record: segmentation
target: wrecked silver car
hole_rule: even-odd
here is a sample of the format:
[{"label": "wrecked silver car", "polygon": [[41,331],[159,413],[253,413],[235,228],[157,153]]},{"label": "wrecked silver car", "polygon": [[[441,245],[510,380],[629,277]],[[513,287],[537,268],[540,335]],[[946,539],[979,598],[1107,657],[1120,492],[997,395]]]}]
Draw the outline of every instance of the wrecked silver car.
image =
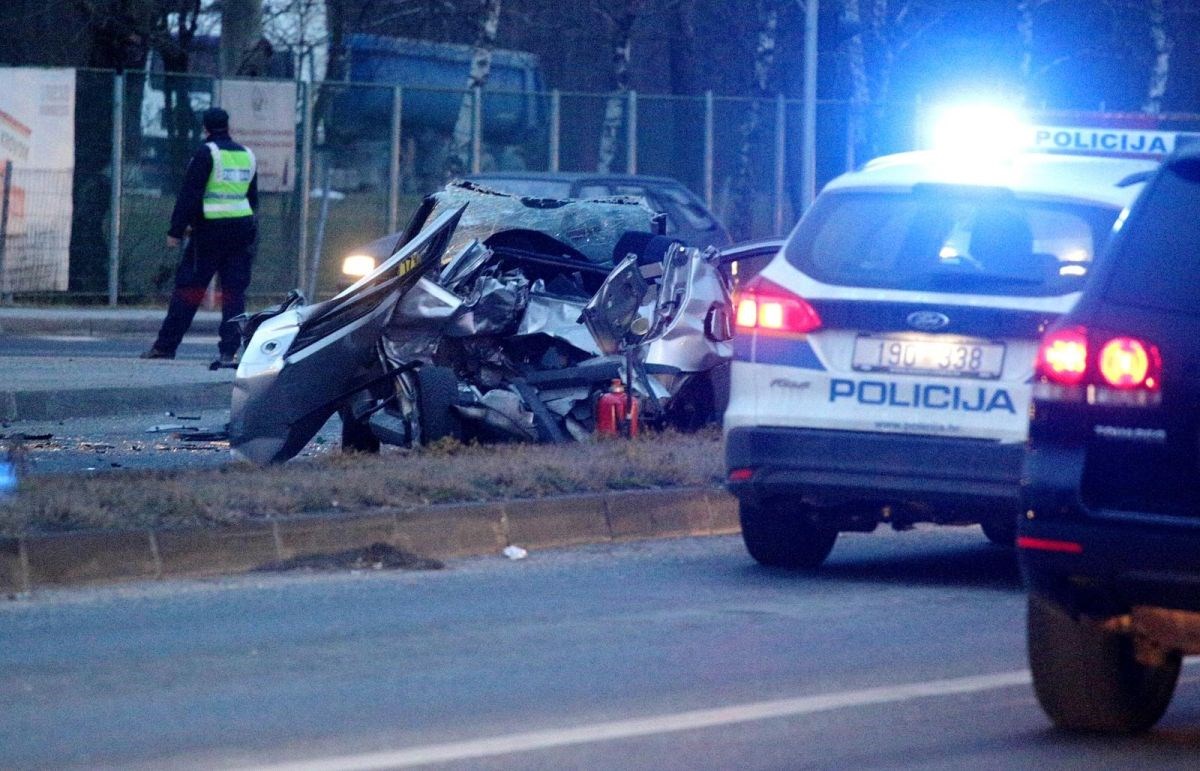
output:
[{"label": "wrecked silver car", "polygon": [[500,194],[466,183],[456,183],[425,199],[388,259],[332,299],[308,306],[297,291],[279,305],[243,320],[243,347],[234,387],[229,438],[234,454],[257,463],[282,462],[296,455],[335,411],[341,415],[344,448],[374,452],[383,443],[411,447],[449,436],[461,439],[559,442],[589,439],[597,429],[597,404],[608,392],[621,392],[635,423],[695,428],[719,416],[726,393],[732,334],[732,299],[715,250],[700,251],[659,235],[661,220],[639,200],[615,198],[582,201],[530,199]]}]

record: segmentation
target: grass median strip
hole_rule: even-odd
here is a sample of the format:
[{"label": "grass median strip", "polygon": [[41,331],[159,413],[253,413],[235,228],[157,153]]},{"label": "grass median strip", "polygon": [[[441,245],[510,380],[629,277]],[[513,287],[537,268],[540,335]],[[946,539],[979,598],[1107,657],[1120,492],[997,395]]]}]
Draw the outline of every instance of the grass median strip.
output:
[{"label": "grass median strip", "polygon": [[336,454],[264,469],[235,462],[218,469],[165,471],[114,471],[89,475],[35,476],[23,478],[17,496],[0,503],[0,535],[84,529],[111,529],[211,525],[312,513],[359,512],[375,508],[536,497],[565,494],[714,484],[722,478],[722,457],[720,433],[715,428],[695,434],[646,434],[633,441],[615,440],[584,444],[475,446],[447,442],[417,451],[393,451],[378,455]]}]

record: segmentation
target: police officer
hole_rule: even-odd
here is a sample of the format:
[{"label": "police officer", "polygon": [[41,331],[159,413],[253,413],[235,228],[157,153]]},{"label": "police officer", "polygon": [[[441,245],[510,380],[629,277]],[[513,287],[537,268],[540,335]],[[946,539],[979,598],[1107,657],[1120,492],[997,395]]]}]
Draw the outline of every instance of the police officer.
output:
[{"label": "police officer", "polygon": [[[204,111],[202,122],[207,140],[192,157],[174,207],[166,240],[168,248],[176,248],[186,238],[183,254],[176,273],[175,287],[166,316],[154,344],[141,358],[171,359],[190,325],[214,274],[220,277],[223,322],[243,312],[256,246],[258,201],[255,157],[251,151],[230,139],[228,113],[219,107]],[[212,368],[235,365],[241,337],[235,327],[222,323],[218,358]]]}]

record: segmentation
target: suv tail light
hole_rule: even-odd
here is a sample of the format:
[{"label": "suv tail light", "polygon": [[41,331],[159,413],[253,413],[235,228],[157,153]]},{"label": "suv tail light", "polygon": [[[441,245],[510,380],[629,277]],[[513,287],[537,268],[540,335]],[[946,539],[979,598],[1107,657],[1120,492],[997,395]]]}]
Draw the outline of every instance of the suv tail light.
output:
[{"label": "suv tail light", "polygon": [[1072,386],[1080,384],[1086,374],[1087,362],[1087,337],[1083,329],[1078,327],[1052,331],[1045,336],[1038,351],[1037,364],[1037,374],[1044,379],[1057,385]]},{"label": "suv tail light", "polygon": [[1153,389],[1157,388],[1160,365],[1155,348],[1133,338],[1119,337],[1108,341],[1099,352],[1099,370],[1104,381],[1112,387],[1125,389],[1143,387]]},{"label": "suv tail light", "polygon": [[813,306],[802,298],[765,279],[755,278],[736,297],[736,328],[743,330],[775,331],[799,334],[815,331],[821,328],[822,322],[819,315]]},{"label": "suv tail light", "polygon": [[1086,401],[1090,404],[1142,407],[1157,405],[1161,399],[1161,359],[1157,346],[1134,337],[1106,334],[1076,326],[1052,331],[1045,335],[1038,352],[1036,365],[1035,398],[1047,401]]}]

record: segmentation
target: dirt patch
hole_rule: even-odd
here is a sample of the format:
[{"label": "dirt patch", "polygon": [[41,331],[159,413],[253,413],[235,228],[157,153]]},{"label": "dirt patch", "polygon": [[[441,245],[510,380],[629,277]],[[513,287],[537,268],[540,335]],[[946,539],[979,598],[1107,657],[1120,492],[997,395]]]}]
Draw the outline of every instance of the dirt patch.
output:
[{"label": "dirt patch", "polygon": [[0,535],[80,529],[213,525],[302,514],[361,511],[382,507],[540,497],[563,494],[718,484],[723,475],[721,433],[714,429],[695,434],[647,434],[635,440],[611,440],[585,444],[477,446],[446,442],[418,451],[393,451],[378,455],[330,454],[266,469],[233,462],[220,468],[165,471],[109,471],[101,474],[37,476],[22,478],[17,496],[0,503]]},{"label": "dirt patch", "polygon": [[330,554],[307,555],[269,563],[258,568],[258,572],[373,570],[439,570],[444,568],[444,563],[435,559],[425,558],[377,541],[369,546]]}]

